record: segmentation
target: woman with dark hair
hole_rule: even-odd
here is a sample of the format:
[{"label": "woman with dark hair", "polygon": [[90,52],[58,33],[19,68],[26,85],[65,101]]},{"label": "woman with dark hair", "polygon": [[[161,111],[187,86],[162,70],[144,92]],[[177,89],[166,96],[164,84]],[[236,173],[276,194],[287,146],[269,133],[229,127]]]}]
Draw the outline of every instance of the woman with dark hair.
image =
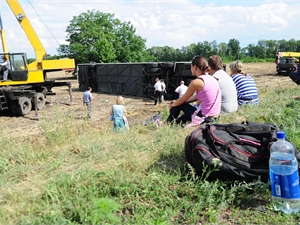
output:
[{"label": "woman with dark hair", "polygon": [[[166,122],[169,123],[173,122],[175,119],[176,124],[183,123],[188,121],[192,121],[192,117],[193,113],[197,110],[197,116],[205,118],[204,122],[208,122],[214,118],[218,118],[220,113],[221,107],[221,92],[217,80],[211,76],[207,74],[208,65],[207,60],[203,57],[199,56],[195,56],[192,61],[191,66],[191,71],[192,75],[196,77],[189,85],[187,90],[183,96],[177,100],[170,103],[170,114]],[[189,103],[195,102],[193,101],[198,101],[200,107],[198,110],[193,106]],[[185,113],[179,119],[178,117],[182,110]],[[197,93],[194,95],[195,91]]]}]

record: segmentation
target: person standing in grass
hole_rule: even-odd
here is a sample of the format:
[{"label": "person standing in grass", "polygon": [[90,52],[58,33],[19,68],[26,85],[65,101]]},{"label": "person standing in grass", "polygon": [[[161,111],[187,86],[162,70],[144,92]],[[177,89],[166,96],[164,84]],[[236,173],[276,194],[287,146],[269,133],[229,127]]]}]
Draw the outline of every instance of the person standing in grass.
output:
[{"label": "person standing in grass", "polygon": [[255,105],[259,104],[258,92],[257,89],[256,84],[254,80],[251,76],[246,73],[245,74],[242,70],[243,64],[242,65],[241,61],[237,60],[230,63],[229,68],[230,66],[231,73],[230,75],[236,87],[237,93],[238,106],[239,105],[250,104]]},{"label": "person standing in grass", "polygon": [[112,115],[113,125],[113,130],[116,132],[125,132],[126,130],[126,126],[127,118],[126,120],[127,112],[127,111],[124,106],[124,101],[122,96],[118,96],[116,100],[116,104],[113,105],[110,111],[110,115]]},{"label": "person standing in grass", "polygon": [[162,97],[163,93],[161,81],[160,82],[159,78],[156,78],[155,81],[156,82],[154,86],[154,91],[155,101],[154,105],[158,104],[157,103],[158,101],[159,105],[162,101]]},{"label": "person standing in grass", "polygon": [[91,87],[87,87],[89,88],[84,92],[83,97],[83,103],[84,107],[86,104],[87,108],[87,118],[90,119],[91,117],[92,105],[92,101],[93,97],[91,91],[92,93],[92,89]]},{"label": "person standing in grass", "polygon": [[164,79],[161,79],[160,82],[161,82],[162,90],[162,94],[161,98],[162,102],[163,102],[165,98],[164,97],[165,93],[167,93],[165,81],[164,83]]}]

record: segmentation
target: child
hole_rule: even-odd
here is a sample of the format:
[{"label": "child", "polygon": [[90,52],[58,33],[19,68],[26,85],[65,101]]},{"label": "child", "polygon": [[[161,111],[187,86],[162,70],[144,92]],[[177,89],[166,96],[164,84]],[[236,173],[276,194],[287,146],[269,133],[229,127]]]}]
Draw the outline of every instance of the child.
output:
[{"label": "child", "polygon": [[122,96],[118,96],[116,100],[116,104],[113,105],[110,111],[110,116],[111,114],[113,118],[114,130],[116,132],[125,132],[126,130],[126,126],[125,122],[123,118],[125,116],[127,116],[127,112],[124,106],[123,105],[124,103],[123,98]]}]

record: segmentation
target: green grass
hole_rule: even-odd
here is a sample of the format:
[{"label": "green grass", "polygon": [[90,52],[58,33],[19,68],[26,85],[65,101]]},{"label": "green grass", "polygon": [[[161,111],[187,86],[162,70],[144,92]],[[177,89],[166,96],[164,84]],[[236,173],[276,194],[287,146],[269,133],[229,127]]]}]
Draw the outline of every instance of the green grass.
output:
[{"label": "green grass", "polygon": [[[57,113],[54,121],[47,120],[41,121],[41,135],[37,137],[18,138],[10,137],[8,131],[2,130],[0,137],[1,144],[0,161],[0,224],[294,224],[299,223],[300,213],[289,215],[274,211],[271,204],[271,194],[268,184],[257,181],[252,183],[236,182],[206,181],[205,176],[201,178],[193,176],[184,165],[184,140],[189,131],[175,126],[164,126],[158,129],[151,125],[147,126],[135,125],[125,134],[114,134],[108,120],[99,126],[90,126],[89,121],[77,122],[69,111],[66,115]],[[288,139],[300,149],[300,117],[298,111],[300,107],[300,101],[290,98],[300,92],[298,87],[293,88],[284,86],[280,88],[264,88],[260,90],[260,105],[240,108],[236,113],[222,115],[218,123],[241,122],[245,120],[262,123],[273,122],[278,125],[282,125],[287,134]],[[166,110],[163,115],[167,115]]]}]

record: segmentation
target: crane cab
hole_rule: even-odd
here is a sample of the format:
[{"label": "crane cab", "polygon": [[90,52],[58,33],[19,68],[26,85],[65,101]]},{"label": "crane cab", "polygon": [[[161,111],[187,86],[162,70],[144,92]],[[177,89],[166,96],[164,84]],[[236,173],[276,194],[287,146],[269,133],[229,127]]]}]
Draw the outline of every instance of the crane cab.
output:
[{"label": "crane cab", "polygon": [[[3,57],[6,57],[10,64],[11,69],[10,70],[8,76],[8,80],[5,82],[20,81],[25,81],[28,79],[27,60],[26,55],[23,53],[0,53],[0,66],[3,62],[4,63]],[[0,77],[2,81],[3,72],[7,69],[5,66],[1,66]],[[0,82],[0,86],[2,86],[1,84]],[[8,84],[4,84],[2,85],[6,85]]]}]

